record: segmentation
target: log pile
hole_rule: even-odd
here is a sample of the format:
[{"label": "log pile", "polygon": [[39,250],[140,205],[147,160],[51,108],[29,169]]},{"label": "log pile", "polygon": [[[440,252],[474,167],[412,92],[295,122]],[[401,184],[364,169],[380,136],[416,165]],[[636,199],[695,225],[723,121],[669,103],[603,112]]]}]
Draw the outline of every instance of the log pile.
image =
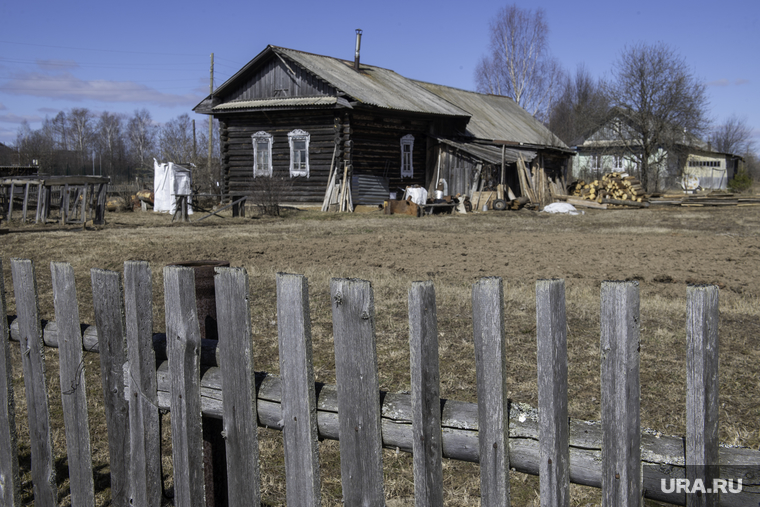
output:
[{"label": "log pile", "polygon": [[624,205],[630,204],[635,206],[638,203],[642,204],[648,201],[646,194],[640,182],[637,178],[630,176],[625,173],[614,172],[606,174],[600,179],[587,183],[581,179],[571,186],[573,196],[577,198],[594,201],[601,203],[606,201],[611,204]]}]

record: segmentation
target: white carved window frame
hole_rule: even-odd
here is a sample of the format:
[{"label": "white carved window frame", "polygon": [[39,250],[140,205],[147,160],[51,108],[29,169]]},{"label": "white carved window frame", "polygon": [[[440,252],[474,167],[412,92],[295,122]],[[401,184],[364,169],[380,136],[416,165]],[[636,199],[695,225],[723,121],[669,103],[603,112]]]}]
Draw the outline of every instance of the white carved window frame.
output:
[{"label": "white carved window frame", "polygon": [[[272,154],[273,136],[267,132],[259,131],[252,135],[253,153],[253,174],[254,178],[261,176],[271,177],[273,175]],[[259,143],[263,144],[265,141],[267,148],[267,158],[264,164],[259,165]]]},{"label": "white carved window frame", "polygon": [[413,177],[413,155],[414,135],[408,134],[400,139],[401,155],[401,167],[400,174],[401,178]]},{"label": "white carved window frame", "polygon": [[[300,129],[296,129],[289,133],[288,136],[290,151],[290,165],[289,170],[291,178],[296,177],[304,177],[309,178],[309,154],[310,134]],[[305,149],[303,152],[303,158],[306,160],[301,160],[295,147],[295,141],[305,141]],[[299,158],[297,166],[296,164],[296,158]]]}]

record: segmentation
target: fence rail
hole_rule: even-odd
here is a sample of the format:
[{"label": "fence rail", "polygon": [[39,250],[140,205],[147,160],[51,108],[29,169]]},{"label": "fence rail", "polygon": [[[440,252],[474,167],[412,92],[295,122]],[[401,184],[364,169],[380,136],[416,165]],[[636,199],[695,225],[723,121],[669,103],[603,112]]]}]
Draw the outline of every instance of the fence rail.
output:
[{"label": "fence rail", "polygon": [[[481,505],[509,506],[509,469],[540,475],[541,505],[568,506],[570,482],[601,488],[604,505],[639,505],[643,497],[685,505],[686,493],[662,489],[661,480],[711,478],[743,479],[742,494],[721,494],[720,505],[757,505],[760,500],[760,451],[718,446],[717,361],[718,287],[688,286],[687,361],[687,437],[667,437],[639,428],[639,303],[637,282],[604,282],[601,289],[602,419],[599,423],[568,419],[565,297],[563,280],[538,280],[536,287],[539,410],[509,401],[506,396],[506,349],[501,278],[484,278],[473,286],[473,335],[475,343],[478,404],[440,399],[435,289],[431,282],[415,282],[408,293],[412,394],[383,393],[378,387],[373,290],[369,281],[336,278],[330,283],[336,363],[336,385],[315,384],[312,367],[308,283],[302,275],[277,275],[277,301],[280,376],[254,372],[246,271],[239,268],[217,268],[215,279],[219,341],[200,339],[192,267],[164,267],[166,334],[152,333],[151,269],[146,262],[126,262],[123,274],[93,268],[91,274],[96,326],[80,326],[73,270],[66,263],[52,263],[55,322],[43,322],[39,317],[34,266],[31,261],[12,259],[11,268],[18,316],[0,320],[0,475],[6,479],[0,490],[1,505],[19,505],[19,479],[9,341],[20,341],[29,418],[35,505],[56,505],[56,483],[44,359],[45,346],[58,348],[72,500],[74,505],[94,504],[82,350],[99,351],[111,465],[112,505],[161,505],[159,410],[171,410],[175,503],[182,506],[206,505],[201,419],[207,417],[222,419],[227,461],[227,500],[230,505],[256,505],[260,497],[257,425],[283,430],[287,505],[320,505],[319,438],[340,440],[342,494],[347,505],[384,505],[382,447],[413,452],[416,505],[442,505],[442,458],[481,463]],[[715,505],[717,495],[689,496],[690,505]],[[0,315],[7,314],[0,276]]]}]

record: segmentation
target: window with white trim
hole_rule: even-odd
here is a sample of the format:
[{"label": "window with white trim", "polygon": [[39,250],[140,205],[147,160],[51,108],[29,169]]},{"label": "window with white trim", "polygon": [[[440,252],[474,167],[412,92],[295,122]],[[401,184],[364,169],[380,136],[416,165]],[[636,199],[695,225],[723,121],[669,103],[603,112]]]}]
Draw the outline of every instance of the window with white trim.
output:
[{"label": "window with white trim", "polygon": [[254,160],[253,174],[254,178],[260,176],[266,176],[271,177],[273,173],[272,160],[272,149],[273,139],[272,135],[266,132],[261,131],[252,135],[252,139]]},{"label": "window with white trim", "polygon": [[301,176],[309,178],[309,150],[310,134],[300,129],[296,129],[288,134],[290,149],[290,177],[297,177]]},{"label": "window with white trim", "polygon": [[401,143],[401,169],[400,174],[401,178],[409,177],[413,177],[413,151],[414,137],[410,134],[409,134],[401,138],[400,145]]},{"label": "window with white trim", "polygon": [[623,156],[619,155],[613,155],[613,170],[618,171],[622,171],[624,168],[624,160]]}]

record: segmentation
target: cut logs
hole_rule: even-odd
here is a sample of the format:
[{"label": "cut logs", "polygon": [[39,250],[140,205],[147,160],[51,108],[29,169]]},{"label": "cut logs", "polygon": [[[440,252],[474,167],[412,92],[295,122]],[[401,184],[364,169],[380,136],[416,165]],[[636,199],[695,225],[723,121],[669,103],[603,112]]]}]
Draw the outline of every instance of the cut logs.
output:
[{"label": "cut logs", "polygon": [[637,206],[633,203],[644,203],[648,201],[647,195],[638,179],[625,173],[614,172],[605,174],[601,178],[588,183],[582,180],[576,182],[569,187],[574,197],[601,203],[606,200],[611,204],[622,205],[630,205]]}]

